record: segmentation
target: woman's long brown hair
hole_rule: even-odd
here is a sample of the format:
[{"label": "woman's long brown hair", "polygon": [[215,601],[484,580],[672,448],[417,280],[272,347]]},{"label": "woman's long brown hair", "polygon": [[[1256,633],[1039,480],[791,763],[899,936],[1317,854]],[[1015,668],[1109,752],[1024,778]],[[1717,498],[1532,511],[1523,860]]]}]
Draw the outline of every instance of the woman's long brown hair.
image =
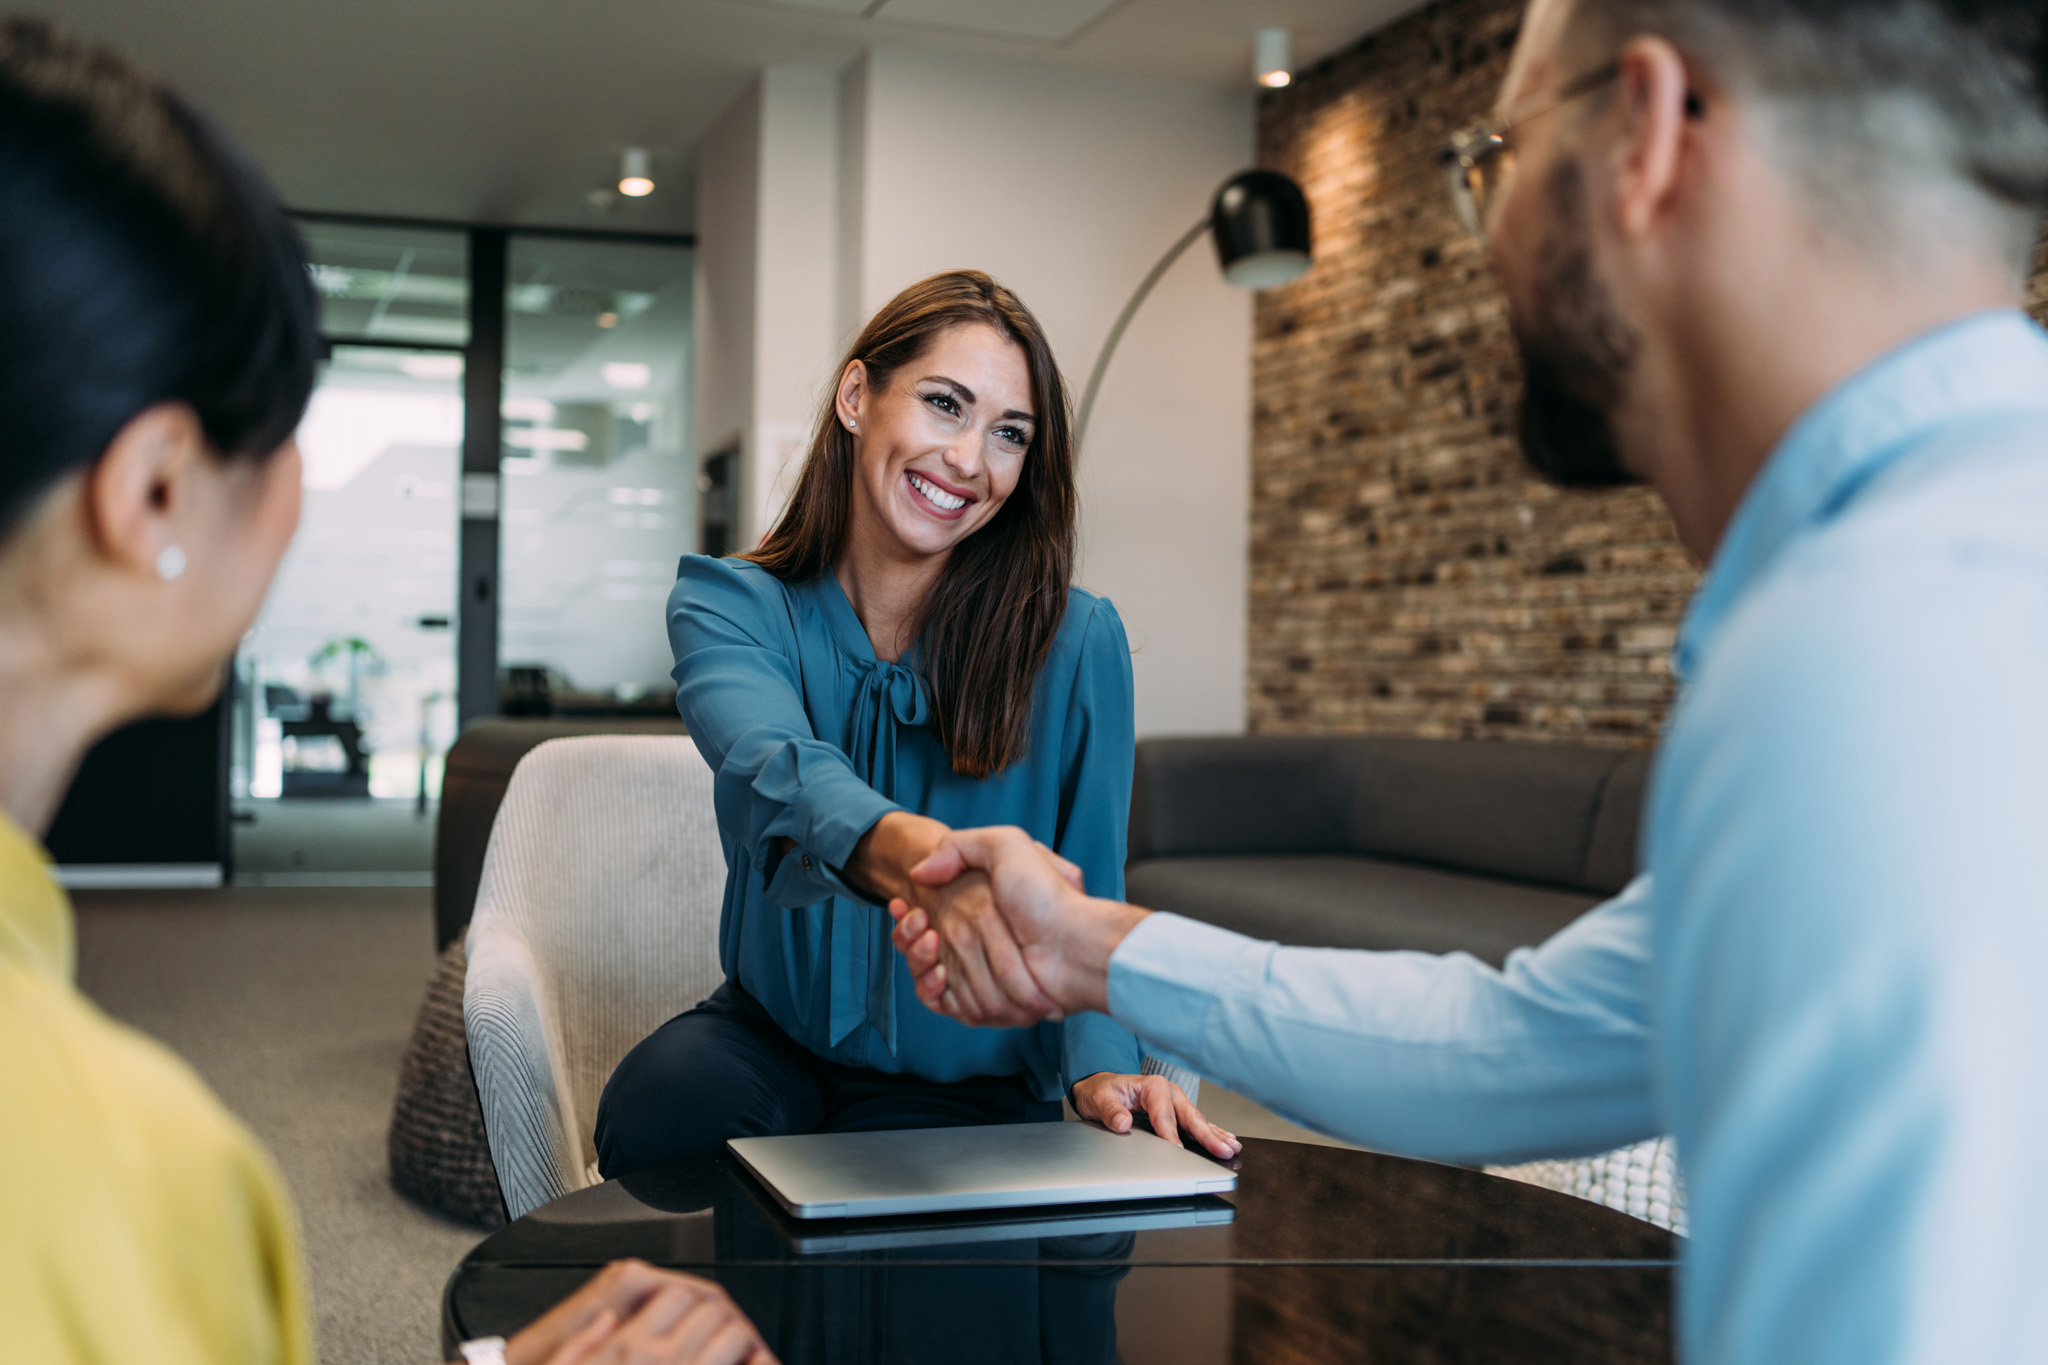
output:
[{"label": "woman's long brown hair", "polygon": [[921,625],[921,665],[933,702],[936,732],[958,774],[984,779],[1023,757],[1028,747],[1034,689],[1064,615],[1073,568],[1076,506],[1068,393],[1039,323],[1015,295],[982,272],[961,270],[937,275],[911,285],[875,314],[838,367],[795,489],[783,517],[748,558],[787,582],[805,582],[832,571],[847,538],[857,453],[855,437],[837,421],[834,397],[848,364],[861,360],[873,390],[885,389],[897,371],[923,354],[942,332],[961,325],[986,325],[1022,348],[1026,356],[1037,420],[1016,488],[990,522],[957,546],[928,596]]}]

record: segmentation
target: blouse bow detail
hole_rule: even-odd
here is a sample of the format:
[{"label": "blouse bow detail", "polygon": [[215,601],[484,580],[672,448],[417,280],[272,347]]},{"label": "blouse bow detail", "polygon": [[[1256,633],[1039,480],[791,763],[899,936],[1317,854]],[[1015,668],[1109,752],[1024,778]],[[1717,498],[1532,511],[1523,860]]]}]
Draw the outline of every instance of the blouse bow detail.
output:
[{"label": "blouse bow detail", "polygon": [[[861,902],[835,896],[829,913],[832,959],[853,969],[832,973],[828,1045],[834,1047],[864,1022],[873,1023],[893,1055],[897,1036],[894,987],[895,955],[889,932],[893,924],[886,912]],[[860,680],[853,710],[852,763],[858,776],[878,792],[897,792],[897,741],[900,727],[928,726],[932,710],[922,677],[907,664],[874,660]]]}]

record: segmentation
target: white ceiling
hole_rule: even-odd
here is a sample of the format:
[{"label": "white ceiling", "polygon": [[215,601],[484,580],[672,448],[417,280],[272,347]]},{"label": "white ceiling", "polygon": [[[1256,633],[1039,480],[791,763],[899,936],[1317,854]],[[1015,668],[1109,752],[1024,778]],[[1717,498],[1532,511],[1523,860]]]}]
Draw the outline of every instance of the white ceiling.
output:
[{"label": "white ceiling", "polygon": [[[45,0],[36,8],[75,31],[108,40],[161,74],[232,129],[271,172],[294,207],[496,222],[683,231],[694,225],[688,171],[701,132],[760,68],[776,64],[843,64],[878,42],[1156,79],[1250,88],[1251,34],[1262,25],[1290,28],[1298,66],[1337,50],[1417,5],[1420,0],[293,0]],[[658,191],[597,218],[585,204],[585,193],[616,178],[619,153],[630,144],[654,149]]]}]

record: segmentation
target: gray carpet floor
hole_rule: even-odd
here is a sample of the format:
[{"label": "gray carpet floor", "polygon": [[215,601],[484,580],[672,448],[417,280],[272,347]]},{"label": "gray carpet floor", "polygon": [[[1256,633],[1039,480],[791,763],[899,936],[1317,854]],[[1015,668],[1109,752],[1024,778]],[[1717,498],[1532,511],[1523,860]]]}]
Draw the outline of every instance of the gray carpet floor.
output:
[{"label": "gray carpet floor", "polygon": [[403,1048],[433,965],[430,893],[423,889],[233,888],[216,892],[78,893],[80,985],[111,1014],[161,1039],[187,1058],[272,1151],[298,1204],[305,1240],[321,1356],[326,1365],[419,1365],[439,1359],[438,1295],[453,1267],[482,1234],[423,1211],[396,1194],[388,1184],[384,1143]]}]

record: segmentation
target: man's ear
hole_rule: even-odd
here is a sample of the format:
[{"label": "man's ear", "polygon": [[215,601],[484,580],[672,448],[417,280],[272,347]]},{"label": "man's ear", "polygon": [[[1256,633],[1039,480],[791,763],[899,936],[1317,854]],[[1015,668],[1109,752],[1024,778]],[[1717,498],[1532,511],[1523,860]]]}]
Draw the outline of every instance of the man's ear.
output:
[{"label": "man's ear", "polygon": [[162,403],[143,411],[122,427],[87,476],[84,500],[93,541],[102,556],[123,569],[155,576],[162,552],[179,541],[178,526],[185,518],[199,461],[207,458],[204,432],[194,410],[184,403]]},{"label": "man's ear", "polygon": [[849,362],[841,376],[835,396],[836,414],[842,426],[857,431],[859,422],[867,403],[869,389],[867,371],[863,361],[856,359]]},{"label": "man's ear", "polygon": [[1662,38],[1641,35],[1626,42],[1619,57],[1619,110],[1623,123],[1623,140],[1619,150],[1615,197],[1620,228],[1627,237],[1640,238],[1653,231],[1678,196],[1689,150],[1691,97],[1685,60],[1674,46]]}]

